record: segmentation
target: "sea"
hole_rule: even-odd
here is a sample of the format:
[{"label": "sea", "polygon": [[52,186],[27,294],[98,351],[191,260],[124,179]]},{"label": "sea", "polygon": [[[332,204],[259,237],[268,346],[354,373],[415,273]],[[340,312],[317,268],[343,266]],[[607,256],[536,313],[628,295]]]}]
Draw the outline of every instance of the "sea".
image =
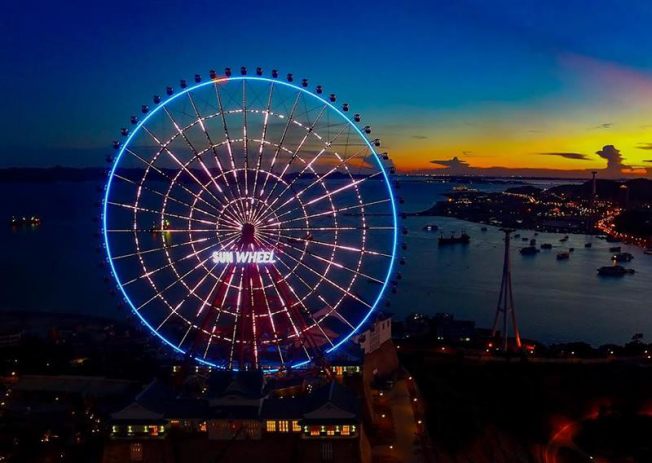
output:
[{"label": "sea", "polygon": [[[50,183],[0,183],[0,220],[15,215],[34,214],[42,217],[43,223],[38,227],[15,228],[0,225],[0,310],[77,314],[127,320],[126,309],[119,309],[105,268],[100,265],[103,260],[97,218],[102,184],[98,182],[54,182]],[[599,278],[596,272],[597,267],[610,264],[610,243],[593,236],[571,235],[567,243],[559,242],[563,235],[551,233],[538,233],[537,243],[551,243],[554,249],[531,256],[521,256],[517,249],[528,244],[516,238],[512,244],[512,277],[514,298],[519,327],[524,337],[548,343],[582,341],[595,345],[628,342],[636,332],[652,338],[652,256],[643,255],[642,249],[622,244],[622,249],[636,256],[627,266],[635,269],[637,273],[620,278]],[[490,327],[496,308],[503,264],[503,234],[494,226],[482,231],[482,225],[446,217],[408,217],[402,222],[409,232],[404,239],[408,247],[400,252],[406,263],[400,269],[402,276],[397,293],[390,296],[390,310],[397,319],[413,313],[433,314],[448,313],[461,320],[474,320],[479,327]],[[405,200],[403,211],[412,212],[425,210],[459,184],[452,182],[434,182],[412,177],[401,182],[399,193]],[[467,232],[471,237],[470,245],[437,247],[438,232],[427,232],[422,229],[427,224],[436,224],[444,234]],[[501,191],[514,184],[510,182],[480,182],[466,186],[483,191]],[[576,248],[569,261],[557,261],[556,252],[569,247]],[[543,187],[553,186],[554,181],[536,181],[531,183]],[[520,230],[521,237],[535,238],[533,231]],[[584,248],[587,242],[592,242],[592,248]]]}]

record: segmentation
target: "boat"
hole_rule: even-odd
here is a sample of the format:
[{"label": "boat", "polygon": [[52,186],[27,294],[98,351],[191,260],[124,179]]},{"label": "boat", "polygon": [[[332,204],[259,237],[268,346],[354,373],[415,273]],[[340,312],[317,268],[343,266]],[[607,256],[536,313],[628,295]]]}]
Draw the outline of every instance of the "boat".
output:
[{"label": "boat", "polygon": [[567,234],[566,236],[565,236],[558,241],[563,242],[569,241],[568,240],[569,238]]},{"label": "boat", "polygon": [[627,274],[634,274],[636,270],[632,269],[627,269],[619,265],[613,265],[611,266],[604,266],[597,269],[599,276],[621,277]]},{"label": "boat", "polygon": [[592,243],[588,242],[584,244],[585,249],[586,248],[590,248],[592,247]]},{"label": "boat", "polygon": [[569,253],[573,253],[575,250],[575,248],[571,247],[569,249]]},{"label": "boat", "polygon": [[462,231],[459,237],[452,233],[450,237],[446,237],[442,234],[437,242],[440,246],[444,245],[459,244],[470,244],[470,236]]},{"label": "boat", "polygon": [[536,244],[536,238],[535,240],[534,238],[530,240],[530,246],[535,246]]},{"label": "boat", "polygon": [[647,248],[643,251],[644,253],[644,254],[648,255],[652,255],[652,248]]},{"label": "boat", "polygon": [[559,252],[556,257],[557,257],[557,260],[568,260],[570,257],[570,252],[566,251],[562,252]]},{"label": "boat", "polygon": [[428,224],[424,226],[423,229],[425,231],[431,232],[438,231],[439,229],[438,225],[434,224]]},{"label": "boat", "polygon": [[519,238],[521,236],[520,233],[516,233],[515,235],[514,233],[514,238]]},{"label": "boat", "polygon": [[609,235],[606,236],[606,241],[610,243],[617,243],[621,242],[620,240],[616,238]]},{"label": "boat", "polygon": [[621,247],[619,246],[615,246],[617,247],[610,247],[609,250],[610,252],[619,253],[621,252]]},{"label": "boat", "polygon": [[541,249],[543,249],[547,250],[552,249],[552,244],[548,243],[545,243],[541,245]]},{"label": "boat", "polygon": [[10,226],[14,227],[23,226],[37,226],[41,224],[41,219],[37,216],[28,216],[30,217],[22,216],[18,217],[16,216],[12,216],[9,221]]},{"label": "boat", "polygon": [[527,242],[528,240],[528,238],[526,237],[524,237],[520,239],[524,242]]},{"label": "boat", "polygon": [[635,257],[630,253],[626,252],[622,252],[612,256],[612,260],[616,262],[629,262]]},{"label": "boat", "polygon": [[483,226],[482,228],[481,226],[481,231],[484,232],[485,232],[489,229],[485,226]]},{"label": "boat", "polygon": [[529,247],[524,247],[520,249],[520,254],[523,255],[527,256],[536,255],[540,250],[533,246],[527,246]]}]

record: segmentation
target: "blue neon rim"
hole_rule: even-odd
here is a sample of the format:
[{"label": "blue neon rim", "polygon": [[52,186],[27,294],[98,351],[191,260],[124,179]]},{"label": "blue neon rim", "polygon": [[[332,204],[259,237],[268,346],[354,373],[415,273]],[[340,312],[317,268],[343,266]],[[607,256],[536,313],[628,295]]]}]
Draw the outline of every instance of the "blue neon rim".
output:
[{"label": "blue neon rim", "polygon": [[[341,346],[360,330],[375,310],[386,292],[395,264],[398,241],[398,216],[395,198],[390,179],[380,157],[370,142],[359,127],[339,109],[330,102],[302,87],[283,81],[270,78],[254,76],[237,76],[209,80],[186,88],[164,100],[151,110],[140,120],[121,145],[111,167],[105,187],[102,208],[102,234],[107,257],[111,273],[121,293],[131,310],[148,329],[165,344],[181,355],[187,356],[189,353],[175,345],[157,331],[140,313],[125,290],[114,265],[111,253],[107,229],[107,206],[115,171],[124,152],[134,136],[149,119],[166,105],[179,97],[199,88],[223,82],[248,80],[253,81],[259,81],[281,85],[297,90],[318,100],[334,111],[350,125],[365,143],[373,155],[386,183],[391,205],[393,225],[391,260],[383,284],[372,306],[355,328],[333,346],[325,350],[326,354],[330,354]],[[196,356],[190,356],[197,362],[207,366],[220,369],[224,368],[212,362]],[[312,360],[305,360],[291,365],[290,368],[298,368],[306,365]],[[264,370],[270,372],[278,371],[278,368]]]}]

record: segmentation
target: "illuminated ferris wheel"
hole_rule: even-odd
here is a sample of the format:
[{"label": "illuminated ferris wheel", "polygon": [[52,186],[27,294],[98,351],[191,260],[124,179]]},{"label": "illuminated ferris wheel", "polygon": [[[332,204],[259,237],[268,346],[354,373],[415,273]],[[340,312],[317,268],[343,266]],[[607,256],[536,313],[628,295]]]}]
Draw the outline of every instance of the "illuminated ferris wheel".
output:
[{"label": "illuminated ferris wheel", "polygon": [[177,352],[213,367],[232,369],[273,369],[304,365],[338,348],[355,333],[378,305],[392,277],[397,244],[397,212],[390,178],[393,170],[386,155],[375,152],[381,142],[367,137],[371,129],[360,124],[360,115],[349,116],[348,104],[337,104],[335,94],[324,97],[321,85],[310,92],[307,79],[295,84],[292,74],[281,80],[275,70],[266,78],[259,67],[251,77],[243,66],[237,76],[227,68],[222,76],[212,71],[206,81],[196,74],[193,85],[182,80],[177,91],[168,86],[166,99],[155,96],[151,107],[143,105],[140,117],[131,116],[132,129],[122,129],[123,140],[114,142],[115,151],[104,195],[102,220],[104,242],[110,269],[127,304],[150,331]]}]

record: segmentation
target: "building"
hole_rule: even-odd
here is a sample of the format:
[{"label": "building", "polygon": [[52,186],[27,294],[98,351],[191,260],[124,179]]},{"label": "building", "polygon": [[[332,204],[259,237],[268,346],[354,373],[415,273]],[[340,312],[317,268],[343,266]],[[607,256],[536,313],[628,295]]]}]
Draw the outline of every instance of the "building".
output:
[{"label": "building", "polygon": [[358,336],[357,340],[362,350],[365,355],[369,354],[380,348],[382,344],[391,339],[392,335],[392,327],[391,318],[381,314],[375,321],[370,328]]},{"label": "building", "polygon": [[183,454],[196,463],[219,461],[241,463],[265,455],[265,462],[286,461],[320,461],[361,462],[361,440],[363,435],[359,396],[354,391],[335,380],[323,381],[309,381],[298,375],[286,381],[275,379],[268,382],[261,372],[220,372],[211,373],[201,381],[200,393],[196,394],[195,377],[176,389],[158,380],[153,381],[127,406],[111,415],[111,433],[105,447],[103,462],[108,463],[122,461],[146,462],[185,461]]}]

